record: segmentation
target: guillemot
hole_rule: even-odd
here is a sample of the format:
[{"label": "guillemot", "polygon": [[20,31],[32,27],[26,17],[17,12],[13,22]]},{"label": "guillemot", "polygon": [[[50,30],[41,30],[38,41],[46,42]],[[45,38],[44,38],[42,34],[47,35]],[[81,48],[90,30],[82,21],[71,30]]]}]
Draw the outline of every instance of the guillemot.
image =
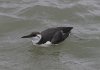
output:
[{"label": "guillemot", "polygon": [[31,34],[24,36],[20,37],[23,38],[31,38],[32,40],[33,45],[37,45],[35,44],[39,45],[44,44],[49,44],[47,45],[52,44],[58,44],[65,40],[69,35],[71,31],[73,28],[74,27],[57,27],[53,28],[49,28],[41,32],[32,32]]}]

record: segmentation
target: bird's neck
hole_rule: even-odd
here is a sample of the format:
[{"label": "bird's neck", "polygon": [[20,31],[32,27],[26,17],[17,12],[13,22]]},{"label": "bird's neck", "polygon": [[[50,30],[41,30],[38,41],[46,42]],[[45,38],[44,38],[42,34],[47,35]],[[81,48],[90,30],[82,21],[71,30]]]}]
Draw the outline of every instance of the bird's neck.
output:
[{"label": "bird's neck", "polygon": [[37,34],[37,36],[36,37],[32,37],[32,42],[33,44],[37,44],[41,39],[42,38],[41,34]]}]

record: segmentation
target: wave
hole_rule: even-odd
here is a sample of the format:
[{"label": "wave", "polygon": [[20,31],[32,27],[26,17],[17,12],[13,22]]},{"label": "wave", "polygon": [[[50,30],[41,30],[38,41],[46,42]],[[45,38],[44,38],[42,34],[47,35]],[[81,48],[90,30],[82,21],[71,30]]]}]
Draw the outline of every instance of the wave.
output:
[{"label": "wave", "polygon": [[[6,15],[10,14],[16,16],[25,12],[29,10],[30,9],[36,8],[36,6],[51,7],[53,8],[64,9],[62,10],[67,9],[71,9],[76,8],[76,10],[79,6],[81,7],[79,9],[84,8],[82,9],[88,11],[85,13],[82,12],[82,14],[80,10],[80,12],[78,12],[78,10],[76,11],[81,14],[84,16],[84,15],[93,14],[97,16],[100,15],[100,13],[99,15],[100,9],[99,11],[100,7],[99,2],[97,1],[91,0],[93,1],[89,0],[90,1],[84,0],[75,1],[67,0],[69,1],[62,0],[64,1],[54,0],[27,0],[29,1],[25,0],[23,0],[18,2],[14,1],[16,2],[12,1],[8,1],[10,2],[4,1],[0,1],[1,3],[0,2],[0,7],[2,10],[1,9],[0,13],[6,13]],[[86,9],[84,9],[85,6]],[[2,11],[3,10],[5,11]],[[7,11],[9,12],[6,12]]]},{"label": "wave", "polygon": [[[100,35],[99,37],[100,31],[100,24],[97,22],[95,23],[96,20],[99,21],[99,19],[95,19],[95,21],[93,20],[90,21],[91,18],[94,19],[94,17],[100,16],[100,6],[98,1],[91,0],[93,1],[87,0],[89,1],[85,0],[79,0],[75,1],[69,0],[65,1],[67,0],[59,1],[61,0],[27,0],[29,1],[25,0],[23,0],[18,2],[14,1],[16,2],[12,1],[8,1],[10,2],[4,1],[0,2],[0,9],[3,9],[1,10],[0,11],[0,17],[5,17],[26,20],[33,20],[33,19],[37,20],[41,22],[40,24],[46,25],[47,27],[48,29],[48,27],[61,26],[72,26],[75,28],[72,31],[73,34],[80,37],[84,38],[93,39],[100,39]],[[91,24],[87,22],[92,22]],[[84,23],[79,23],[82,22]]]},{"label": "wave", "polygon": [[[0,3],[0,7],[5,8],[10,8],[8,9],[13,8],[19,8],[16,10],[20,11],[27,8],[36,6],[37,5],[43,6],[56,7],[62,9],[67,8],[71,8],[76,6],[80,4],[81,5],[86,6],[90,7],[91,4],[92,7],[96,7],[100,8],[100,6],[98,2],[93,0],[92,1],[90,0],[89,1],[85,0],[75,1],[69,1],[71,0],[67,1],[63,0],[64,1],[54,0],[36,0],[38,1],[32,0],[27,0],[29,1],[25,0],[21,0],[23,1],[16,2],[10,1],[12,2],[8,1],[10,2],[3,1]],[[89,5],[90,6],[88,6],[88,5]]]}]

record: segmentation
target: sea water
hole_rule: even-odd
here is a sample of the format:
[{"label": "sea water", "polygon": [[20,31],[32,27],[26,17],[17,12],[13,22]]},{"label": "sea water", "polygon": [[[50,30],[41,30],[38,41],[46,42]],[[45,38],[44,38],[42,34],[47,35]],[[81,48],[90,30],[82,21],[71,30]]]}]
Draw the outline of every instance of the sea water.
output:
[{"label": "sea water", "polygon": [[[100,70],[100,1],[98,0],[0,0],[0,70]],[[34,31],[38,31],[40,32],[48,28],[52,27],[56,27],[58,26],[70,26],[74,27],[69,37],[63,42],[58,45],[47,47],[37,47],[33,45],[32,44],[31,40],[27,39],[22,39],[21,37],[24,35],[26,35]]]}]

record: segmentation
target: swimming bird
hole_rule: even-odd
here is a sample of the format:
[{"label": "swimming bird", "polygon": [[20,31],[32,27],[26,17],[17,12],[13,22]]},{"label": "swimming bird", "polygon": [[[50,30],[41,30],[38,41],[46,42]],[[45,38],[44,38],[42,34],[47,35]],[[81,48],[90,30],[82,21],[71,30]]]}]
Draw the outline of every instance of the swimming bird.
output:
[{"label": "swimming bird", "polygon": [[44,44],[49,44],[47,45],[52,44],[58,44],[62,42],[68,37],[70,33],[73,28],[74,27],[56,27],[52,28],[49,28],[41,32],[32,32],[31,34],[24,36],[20,37],[23,38],[31,38],[32,40],[33,45],[37,45],[35,44],[39,45]]}]

